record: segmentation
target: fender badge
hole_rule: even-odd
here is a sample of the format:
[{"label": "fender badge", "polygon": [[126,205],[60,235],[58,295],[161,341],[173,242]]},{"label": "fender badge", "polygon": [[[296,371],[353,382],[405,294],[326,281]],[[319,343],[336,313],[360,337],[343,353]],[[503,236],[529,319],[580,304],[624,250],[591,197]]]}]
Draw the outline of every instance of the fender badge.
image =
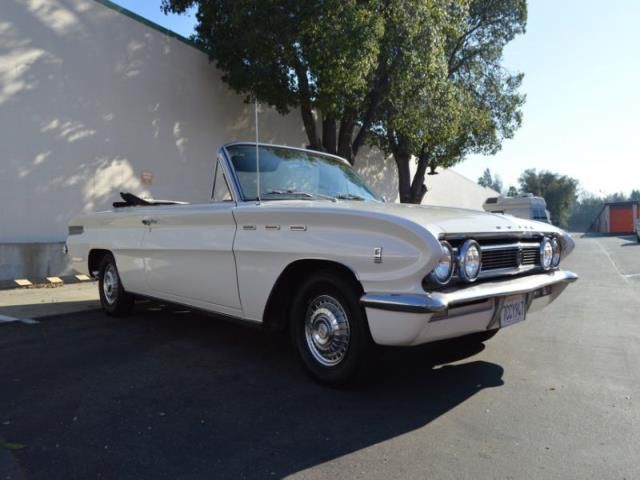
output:
[{"label": "fender badge", "polygon": [[382,247],[377,247],[373,249],[374,259],[374,263],[382,263]]}]

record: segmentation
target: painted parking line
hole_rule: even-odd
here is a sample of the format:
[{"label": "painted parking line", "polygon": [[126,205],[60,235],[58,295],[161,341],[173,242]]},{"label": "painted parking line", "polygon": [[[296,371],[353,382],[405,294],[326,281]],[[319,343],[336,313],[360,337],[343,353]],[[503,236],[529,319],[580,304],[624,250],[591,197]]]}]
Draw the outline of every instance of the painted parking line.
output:
[{"label": "painted parking line", "polygon": [[627,284],[631,285],[629,279],[626,275],[622,273],[615,262],[606,248],[597,240],[596,239],[596,243],[600,248],[609,261],[613,267],[615,271]]},{"label": "painted parking line", "polygon": [[3,315],[0,315],[0,323],[13,323],[17,322],[27,324],[36,324],[40,323],[36,320],[30,319],[17,318]]}]

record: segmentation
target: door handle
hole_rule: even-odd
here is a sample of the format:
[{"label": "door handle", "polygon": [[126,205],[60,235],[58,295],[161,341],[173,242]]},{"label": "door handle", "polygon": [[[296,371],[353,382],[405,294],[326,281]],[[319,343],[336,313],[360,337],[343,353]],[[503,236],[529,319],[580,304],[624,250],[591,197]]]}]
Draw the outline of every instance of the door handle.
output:
[{"label": "door handle", "polygon": [[147,226],[150,226],[158,223],[158,220],[154,218],[146,217],[142,219],[142,223]]}]

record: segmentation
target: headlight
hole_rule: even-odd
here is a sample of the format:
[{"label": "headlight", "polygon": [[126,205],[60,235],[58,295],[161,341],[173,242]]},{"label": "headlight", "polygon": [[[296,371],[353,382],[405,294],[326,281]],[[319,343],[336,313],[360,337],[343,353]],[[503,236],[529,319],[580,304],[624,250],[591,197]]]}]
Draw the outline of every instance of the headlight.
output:
[{"label": "headlight", "polygon": [[559,266],[561,255],[561,246],[559,241],[557,238],[553,238],[551,241],[552,248],[553,252],[552,260],[551,264],[553,268],[555,268]]},{"label": "headlight", "polygon": [[481,252],[479,244],[473,240],[467,240],[461,247],[458,259],[459,269],[459,276],[467,282],[472,282],[476,280],[480,272],[481,264]]},{"label": "headlight", "polygon": [[453,250],[449,243],[445,241],[441,242],[442,254],[438,264],[431,274],[431,278],[437,283],[441,285],[445,285],[451,280],[454,270],[454,265]]},{"label": "headlight", "polygon": [[552,265],[554,254],[552,243],[548,238],[544,238],[540,245],[540,266],[545,270],[550,270],[552,267]]}]

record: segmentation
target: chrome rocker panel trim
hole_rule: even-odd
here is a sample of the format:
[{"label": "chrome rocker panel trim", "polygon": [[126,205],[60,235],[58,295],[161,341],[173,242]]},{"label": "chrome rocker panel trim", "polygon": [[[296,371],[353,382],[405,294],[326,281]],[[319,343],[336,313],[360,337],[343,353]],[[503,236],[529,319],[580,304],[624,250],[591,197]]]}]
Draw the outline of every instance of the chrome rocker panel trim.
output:
[{"label": "chrome rocker panel trim", "polygon": [[456,305],[490,298],[529,293],[536,290],[562,283],[573,283],[579,278],[574,272],[558,270],[548,273],[544,273],[518,278],[484,283],[465,287],[449,292],[435,292],[419,294],[369,293],[362,296],[359,302],[365,307],[391,311],[411,313],[434,313],[443,312]]}]

